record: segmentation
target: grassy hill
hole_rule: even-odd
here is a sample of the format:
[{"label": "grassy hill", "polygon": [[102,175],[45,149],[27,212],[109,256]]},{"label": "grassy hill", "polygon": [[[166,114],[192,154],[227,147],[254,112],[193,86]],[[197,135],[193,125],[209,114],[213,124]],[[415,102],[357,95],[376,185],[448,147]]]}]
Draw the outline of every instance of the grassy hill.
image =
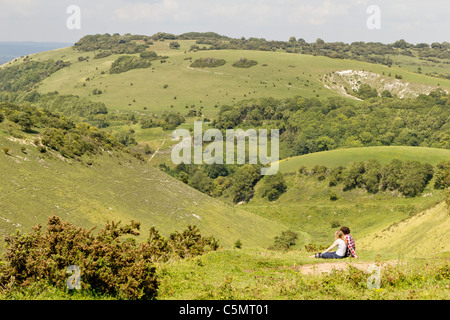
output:
[{"label": "grassy hill", "polygon": [[[336,291],[330,294],[328,285],[319,297],[312,292],[323,287],[321,279],[311,278],[305,282],[297,266],[322,262],[309,257],[304,245],[329,245],[333,240],[334,231],[344,225],[350,227],[358,245],[357,250],[363,261],[371,263],[381,255],[383,260],[399,258],[399,252],[410,259],[424,256],[418,247],[433,255],[448,252],[449,217],[443,203],[445,191],[433,189],[433,179],[419,196],[408,198],[396,190],[370,193],[359,187],[345,192],[341,185],[330,186],[328,181],[297,171],[301,166],[312,167],[319,164],[329,167],[345,166],[354,161],[377,160],[384,165],[393,159],[418,161],[435,165],[441,161],[450,159],[450,150],[433,148],[397,146],[352,148],[313,153],[281,160],[280,168],[288,190],[273,202],[262,196],[264,177],[255,187],[255,195],[248,203],[233,205],[226,203],[227,198],[211,198],[159,170],[154,166],[169,160],[171,146],[170,131],[160,127],[143,128],[139,122],[121,118],[102,131],[114,134],[132,131],[137,143],[148,143],[153,153],[142,161],[123,151],[104,151],[94,154],[84,153],[78,161],[74,155],[65,157],[49,148],[44,152],[38,150],[35,139],[49,127],[27,126],[24,112],[7,116],[0,126],[0,237],[19,230],[25,233],[38,224],[45,225],[49,216],[54,214],[78,226],[87,228],[103,226],[107,220],[127,222],[134,220],[141,222],[141,239],[147,236],[148,229],[154,225],[164,236],[190,225],[197,225],[203,235],[215,237],[224,248],[201,257],[157,265],[162,282],[160,295],[163,299],[184,298],[302,298],[396,298],[396,290],[385,297],[374,291],[365,293],[365,278],[353,287],[345,287],[352,275],[340,274]],[[357,78],[334,84],[330,75],[336,72],[358,70],[382,76],[384,80],[395,75],[402,88],[412,88],[411,95],[439,87],[450,92],[450,80],[431,77],[415,72],[416,64],[404,69],[397,63],[391,67],[357,61],[275,51],[237,50],[214,50],[188,51],[196,40],[179,40],[180,49],[169,49],[169,41],[155,41],[147,50],[155,51],[161,58],[151,61],[152,66],[114,74],[108,72],[120,54],[112,54],[100,59],[93,58],[100,51],[80,52],[70,47],[35,54],[4,65],[0,68],[29,61],[63,60],[71,63],[52,73],[41,74],[42,82],[36,81],[34,75],[22,89],[36,89],[41,93],[56,91],[60,94],[75,95],[88,101],[104,103],[108,110],[108,116],[123,112],[158,114],[169,111],[185,114],[191,109],[202,110],[203,116],[214,119],[222,106],[249,98],[272,97],[278,99],[299,96],[308,98],[342,96],[354,100],[339,86],[368,80]],[[282,252],[267,249],[274,243],[274,238],[288,229],[299,234],[292,251]],[[191,67],[191,63],[200,58],[224,59],[226,64],[213,68]],[[236,68],[231,65],[242,58],[258,61],[256,65],[246,68]],[[74,131],[59,128],[61,135],[52,137],[67,144]],[[191,116],[180,127],[191,129],[195,116]],[[435,297],[447,297],[441,281]],[[423,120],[428,105],[413,115]],[[243,250],[233,248],[237,239],[242,242]],[[298,134],[305,130],[300,119]],[[441,265],[432,271],[439,275]],[[441,70],[437,66],[423,71]],[[42,117],[35,113],[30,121]],[[404,291],[400,298],[410,297]],[[24,103],[33,102],[32,95]],[[267,125],[264,118],[259,127]],[[415,270],[411,279],[417,279]],[[355,106],[365,106],[356,101]],[[320,128],[314,125],[309,130]]]},{"label": "grassy hill", "polygon": [[[398,192],[379,192],[375,194],[368,193],[365,189],[355,189],[348,191],[343,191],[342,185],[330,186],[327,179],[320,181],[317,177],[299,174],[298,170],[301,166],[312,167],[318,164],[330,167],[345,166],[354,161],[364,161],[375,159],[382,163],[389,163],[392,159],[409,160],[415,160],[434,165],[441,161],[450,159],[450,151],[441,149],[412,147],[370,147],[366,148],[343,149],[316,153],[301,156],[280,161],[280,171],[284,173],[287,186],[287,191],[274,201],[269,201],[261,196],[262,182],[257,185],[255,197],[243,208],[267,218],[280,222],[296,231],[302,231],[305,236],[299,242],[303,241],[302,245],[309,243],[321,243],[325,245],[333,241],[333,231],[343,225],[348,225],[356,239],[367,239],[362,246],[362,250],[375,251],[389,253],[393,247],[384,245],[379,240],[379,245],[372,246],[371,240],[375,234],[403,220],[416,215],[435,206],[443,200],[442,190],[434,189],[432,180],[420,196],[409,198],[401,196]],[[445,219],[444,209],[441,205],[430,211],[438,216],[426,215],[428,220],[414,220],[419,222],[411,225],[417,227],[423,221],[425,228],[419,228],[420,235],[426,229],[425,224],[429,225],[435,234],[434,238],[448,239],[448,233],[445,228],[439,227]],[[398,238],[405,242],[403,247],[409,248],[415,245],[414,237],[409,238]],[[437,252],[449,251],[444,244]],[[394,228],[389,232],[391,238],[397,233],[393,231],[399,228]],[[412,234],[412,229],[405,229]],[[431,238],[426,243],[432,244]],[[329,196],[337,196],[333,199]]]},{"label": "grassy hill", "polygon": [[380,251],[389,251],[406,256],[413,255],[417,257],[435,255],[441,252],[450,252],[450,215],[444,202],[418,214],[391,225],[389,227],[373,233],[364,237],[360,241],[360,245],[367,250]]},{"label": "grassy hill", "polygon": [[403,161],[407,160],[420,162],[435,165],[441,161],[450,160],[450,150],[444,149],[420,147],[400,146],[378,146],[376,147],[369,147],[342,149],[338,149],[308,154],[300,156],[280,160],[280,171],[284,173],[291,172],[296,172],[300,167],[305,166],[310,168],[316,165],[324,165],[328,167],[332,167],[345,166],[352,162],[372,160],[376,160],[383,164],[388,163],[394,159]]},{"label": "grassy hill", "polygon": [[21,140],[4,134],[6,123],[1,123],[0,128],[0,147],[9,149],[8,154],[0,153],[0,178],[2,182],[0,186],[0,236],[13,233],[17,230],[27,232],[37,224],[45,225],[49,216],[54,214],[76,225],[87,228],[103,226],[107,220],[121,221],[126,224],[133,220],[141,222],[141,233],[144,238],[148,235],[148,229],[153,225],[165,236],[174,231],[183,229],[188,225],[197,225],[203,234],[216,236],[222,246],[229,247],[238,239],[250,246],[268,246],[272,241],[273,237],[286,228],[281,225],[209,197],[193,189],[130,155],[106,152],[102,155],[84,157],[82,162],[64,158],[57,153],[49,150],[46,154],[39,153],[31,136]]},{"label": "grassy hill", "polygon": [[[266,97],[282,98],[300,95],[306,97],[317,97],[342,96],[342,92],[327,86],[323,77],[333,71],[354,70],[362,70],[380,74],[402,75],[402,82],[425,85],[431,88],[442,88],[450,91],[450,80],[434,78],[395,67],[390,68],[386,66],[357,61],[283,52],[272,52],[249,50],[212,50],[189,52],[189,48],[196,41],[190,40],[180,40],[180,49],[170,49],[168,42],[155,41],[148,49],[154,51],[159,55],[166,56],[165,63],[157,60],[152,62],[152,67],[132,70],[119,74],[109,74],[108,70],[119,55],[114,54],[100,59],[92,59],[97,52],[78,52],[71,47],[30,55],[33,61],[43,61],[47,59],[60,59],[71,62],[71,66],[62,69],[43,81],[38,90],[41,93],[57,91],[61,94],[74,94],[91,99],[96,102],[104,102],[110,110],[130,110],[142,113],[159,113],[163,111],[172,111],[187,112],[194,104],[196,109],[203,107],[202,112],[207,118],[217,114],[219,106],[247,98]],[[207,57],[227,60],[225,65],[213,68],[194,68],[189,65],[197,59]],[[236,68],[231,65],[241,58],[256,60],[258,64],[249,68]],[[97,95],[92,94],[95,89],[101,90],[103,94]],[[80,62],[78,57],[89,58]]]}]

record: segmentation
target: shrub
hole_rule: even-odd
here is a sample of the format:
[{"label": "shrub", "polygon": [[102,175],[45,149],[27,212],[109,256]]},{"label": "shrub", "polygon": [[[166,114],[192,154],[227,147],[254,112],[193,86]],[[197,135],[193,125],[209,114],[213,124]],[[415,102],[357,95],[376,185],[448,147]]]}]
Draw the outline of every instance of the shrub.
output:
[{"label": "shrub", "polygon": [[157,59],[158,57],[157,53],[153,51],[145,51],[141,53],[140,52],[140,57],[146,59]]},{"label": "shrub", "polygon": [[335,220],[331,222],[331,228],[336,228],[340,226],[341,225],[339,221]]},{"label": "shrub", "polygon": [[234,67],[243,68],[249,68],[258,64],[258,62],[254,60],[250,60],[246,58],[241,58],[237,61],[231,65]]},{"label": "shrub", "polygon": [[274,175],[269,175],[264,177],[262,187],[262,198],[266,197],[269,201],[274,201],[278,199],[287,189],[287,185],[285,181],[284,176],[279,172],[278,172]]},{"label": "shrub", "polygon": [[274,244],[268,248],[270,249],[268,250],[272,250],[287,251],[291,246],[295,245],[295,241],[298,237],[298,234],[290,230],[286,231],[283,231],[281,235],[282,236],[276,236],[274,240]]},{"label": "shrub", "polygon": [[142,68],[147,68],[151,66],[151,64],[150,60],[141,58],[140,57],[130,56],[120,56],[119,58],[115,60],[111,66],[110,73],[113,74],[125,72],[133,69]]},{"label": "shrub", "polygon": [[331,201],[335,201],[339,199],[338,195],[336,193],[332,192],[329,197],[329,198]]},{"label": "shrub", "polygon": [[65,287],[67,278],[66,270],[68,266],[75,265],[81,270],[81,287],[102,294],[106,294],[122,299],[151,299],[156,297],[159,283],[156,274],[155,261],[166,261],[172,257],[187,257],[204,253],[208,247],[216,251],[218,246],[217,242],[213,237],[207,238],[201,236],[197,228],[190,226],[183,233],[176,232],[172,234],[169,240],[163,239],[153,227],[150,231],[150,235],[146,242],[138,244],[132,239],[123,237],[130,235],[139,235],[140,223],[133,221],[127,225],[120,226],[120,223],[109,222],[97,235],[93,235],[91,231],[76,227],[69,223],[62,221],[59,217],[53,216],[48,219],[47,229],[43,231],[40,225],[33,228],[33,232],[26,234],[17,233],[6,238],[6,250],[5,257],[6,263],[0,265],[0,287],[10,287],[15,286],[26,287],[38,281],[44,281],[50,285],[61,288]]},{"label": "shrub", "polygon": [[111,55],[113,53],[110,51],[103,51],[99,53],[94,56],[94,59],[99,59],[107,57]]},{"label": "shrub", "polygon": [[200,58],[196,60],[192,63],[191,62],[190,67],[197,67],[202,68],[207,67],[211,68],[214,67],[218,67],[223,65],[227,62],[223,59],[218,59],[206,57],[207,58]]},{"label": "shrub", "polygon": [[2,151],[6,154],[8,155],[9,153],[9,148],[5,147],[1,149],[3,150]]},{"label": "shrub", "polygon": [[325,250],[327,247],[322,245],[318,245],[314,243],[310,243],[306,245],[305,246],[305,250],[308,252],[317,252]]}]

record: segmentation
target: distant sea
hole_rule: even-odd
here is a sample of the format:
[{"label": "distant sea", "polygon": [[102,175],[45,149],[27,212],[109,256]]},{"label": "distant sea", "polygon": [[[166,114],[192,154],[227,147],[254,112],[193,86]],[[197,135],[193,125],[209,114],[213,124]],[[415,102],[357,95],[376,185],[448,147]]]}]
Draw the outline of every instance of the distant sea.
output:
[{"label": "distant sea", "polygon": [[71,46],[74,44],[72,43],[68,43],[46,42],[0,42],[0,64],[2,64],[20,57],[35,53],[56,49]]}]

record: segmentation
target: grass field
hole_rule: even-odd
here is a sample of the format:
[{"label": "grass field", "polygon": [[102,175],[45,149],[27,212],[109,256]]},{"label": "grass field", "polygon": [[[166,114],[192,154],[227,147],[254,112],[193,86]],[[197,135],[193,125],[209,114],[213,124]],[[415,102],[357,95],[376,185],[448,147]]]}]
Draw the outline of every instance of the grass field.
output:
[{"label": "grass field", "polygon": [[424,163],[428,163],[435,165],[441,161],[450,160],[450,150],[444,149],[422,147],[400,146],[378,146],[376,147],[369,147],[342,149],[337,149],[328,151],[313,153],[281,160],[280,161],[279,171],[284,173],[291,172],[296,172],[300,167],[305,166],[311,168],[316,165],[324,165],[331,168],[341,166],[346,166],[351,162],[372,160],[376,160],[383,164],[389,163],[394,159],[405,161],[418,161]]}]

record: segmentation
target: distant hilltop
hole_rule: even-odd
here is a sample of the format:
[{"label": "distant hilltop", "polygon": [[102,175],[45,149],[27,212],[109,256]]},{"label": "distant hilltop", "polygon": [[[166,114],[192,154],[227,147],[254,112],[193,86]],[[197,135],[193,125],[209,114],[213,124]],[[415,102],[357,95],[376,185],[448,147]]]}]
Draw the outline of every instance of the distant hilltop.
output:
[{"label": "distant hilltop", "polygon": [[29,42],[0,42],[0,64],[3,64],[14,59],[31,54],[46,51],[57,49],[65,47],[72,46],[73,43],[47,42]]}]

